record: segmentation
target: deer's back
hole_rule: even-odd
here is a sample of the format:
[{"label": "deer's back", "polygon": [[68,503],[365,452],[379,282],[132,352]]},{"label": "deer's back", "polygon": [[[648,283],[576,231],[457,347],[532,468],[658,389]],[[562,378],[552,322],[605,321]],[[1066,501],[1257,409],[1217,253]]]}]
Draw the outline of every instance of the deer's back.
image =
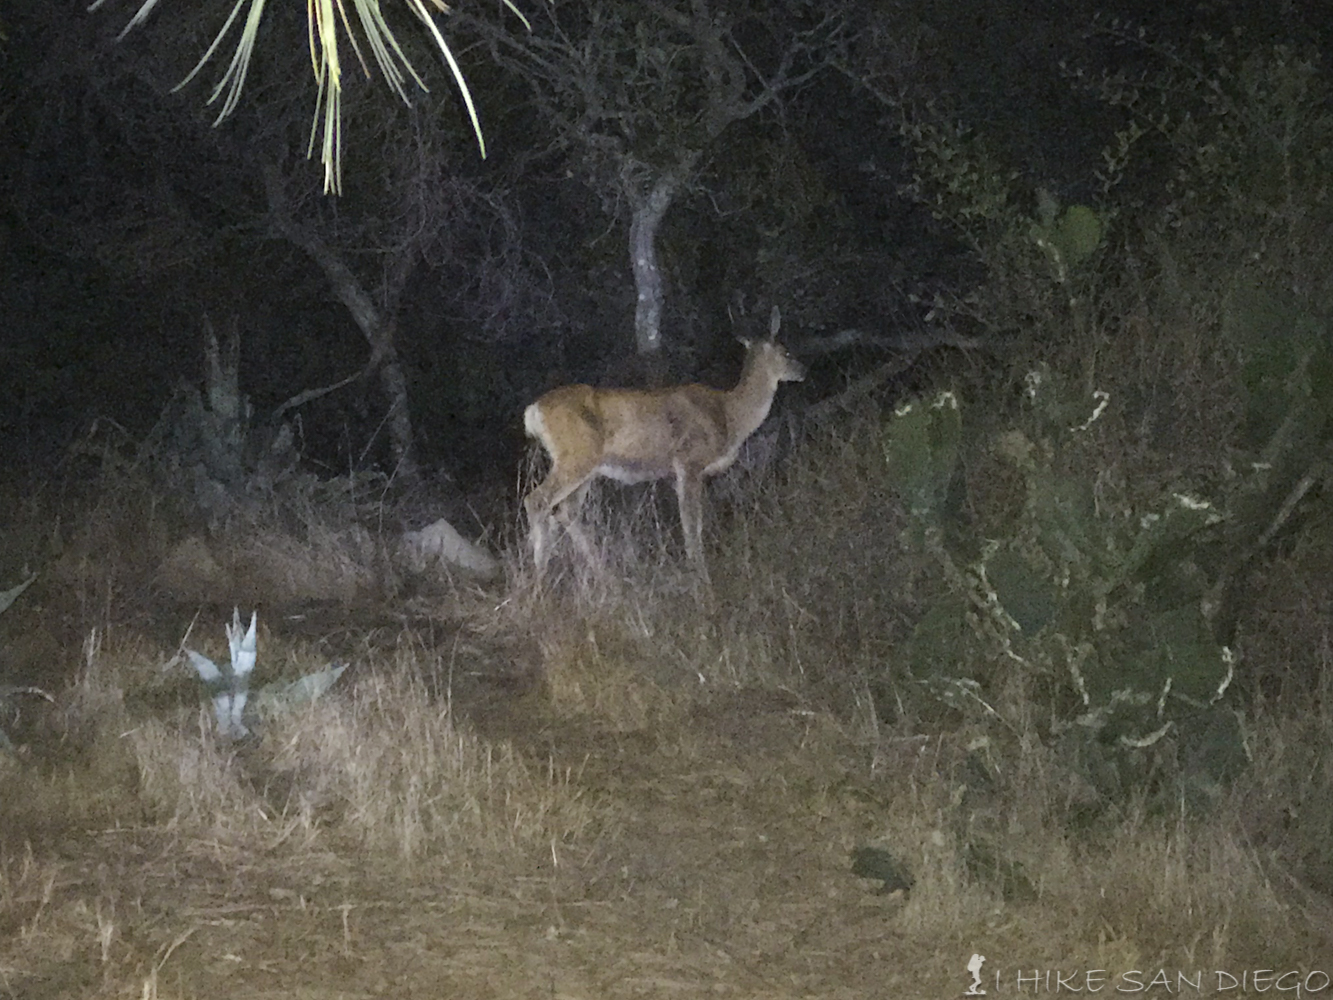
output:
[{"label": "deer's back", "polygon": [[663,389],[598,389],[585,385],[569,385],[549,391],[527,409],[525,422],[529,435],[538,438],[557,461],[573,458],[597,459],[599,473],[630,482],[671,476],[677,462],[700,469],[711,466],[729,450],[725,392],[705,386],[693,384]]}]

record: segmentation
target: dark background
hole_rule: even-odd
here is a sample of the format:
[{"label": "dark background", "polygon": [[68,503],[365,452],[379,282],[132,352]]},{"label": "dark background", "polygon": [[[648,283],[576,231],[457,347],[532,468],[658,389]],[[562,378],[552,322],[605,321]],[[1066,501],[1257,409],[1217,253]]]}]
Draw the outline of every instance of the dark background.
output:
[{"label": "dark background", "polygon": [[[42,3],[4,10],[0,71],[0,430],[11,475],[45,474],[96,418],[113,421],[133,439],[148,434],[178,383],[200,381],[202,316],[241,331],[242,384],[260,414],[305,389],[339,380],[365,364],[370,349],[319,267],[274,225],[262,178],[266,163],[281,173],[295,220],[333,247],[374,297],[409,235],[429,225],[396,301],[381,300],[396,321],[395,345],[406,369],[420,460],[471,496],[512,503],[523,405],[559,382],[633,383],[644,377],[632,365],[634,292],[627,251],[628,216],[593,157],[560,129],[512,61],[497,65],[486,42],[488,26],[523,32],[497,5],[464,0],[456,16],[440,18],[476,97],[490,155],[482,161],[448,73],[408,15],[388,11],[401,40],[432,89],[405,110],[374,71],[368,81],[345,45],[344,195],[323,196],[319,161],[304,159],[315,101],[302,4],[270,4],[240,106],[214,128],[219,103],[204,104],[231,55],[235,34],[192,82],[172,93],[219,29],[227,5],[167,1],[121,42],[116,37],[137,7],[121,2],[91,13],[74,3]],[[856,65],[885,67],[905,101],[981,132],[1031,189],[1047,188],[1067,201],[1090,197],[1101,148],[1118,123],[1061,71],[1061,64],[1134,74],[1169,50],[1188,57],[1210,36],[1319,45],[1328,29],[1329,6],[1316,3],[1114,3],[912,0],[897,5],[851,0],[842,6],[716,4],[733,20],[733,36],[763,73],[790,38],[831,12],[841,18],[838,39],[862,63],[826,68],[706,146],[701,168],[669,209],[658,239],[668,291],[663,325],[669,377],[730,384],[740,359],[732,336],[763,331],[769,302],[783,306],[783,336],[795,342],[853,327],[887,337],[919,325],[933,292],[963,293],[974,276],[966,249],[900,190],[911,170],[893,110],[856,82]],[[300,408],[304,457],[330,473],[386,462],[383,395],[369,378]],[[812,378],[785,405],[806,405],[875,359],[865,352],[817,357]],[[623,20],[631,72],[638,4],[558,4],[569,29],[586,29],[593,15]],[[1156,49],[1118,44],[1092,28],[1117,20],[1146,30]],[[653,135],[637,134],[647,157],[672,149],[671,120]],[[876,24],[902,45],[867,54],[859,45]],[[1132,182],[1152,191],[1151,159]],[[809,68],[830,55],[816,46],[803,57]]]}]

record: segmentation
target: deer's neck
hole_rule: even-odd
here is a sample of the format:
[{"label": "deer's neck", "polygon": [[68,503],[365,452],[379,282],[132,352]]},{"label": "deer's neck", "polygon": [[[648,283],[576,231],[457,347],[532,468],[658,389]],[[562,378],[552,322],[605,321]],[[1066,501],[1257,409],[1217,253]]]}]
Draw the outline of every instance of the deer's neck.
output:
[{"label": "deer's neck", "polygon": [[768,415],[778,386],[778,380],[769,373],[761,370],[747,358],[739,383],[728,395],[727,407],[729,427],[743,440],[756,431]]}]

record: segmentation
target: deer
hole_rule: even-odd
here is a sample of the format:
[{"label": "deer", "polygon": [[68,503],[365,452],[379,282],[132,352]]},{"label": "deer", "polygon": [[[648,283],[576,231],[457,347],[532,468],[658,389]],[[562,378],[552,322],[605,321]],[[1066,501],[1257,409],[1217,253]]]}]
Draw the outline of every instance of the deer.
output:
[{"label": "deer", "polygon": [[703,481],[733,465],[743,444],[767,418],[781,382],[804,380],[806,369],[775,341],[781,316],[774,306],[768,339],[741,342],[747,351],[739,381],[730,391],[694,383],[654,389],[595,388],[587,385],[567,385],[548,391],[524,410],[526,434],[540,443],[552,462],[548,475],[524,499],[534,560],[540,578],[548,563],[550,536],[555,520],[560,520],[586,555],[591,551],[578,529],[576,518],[592,481],[600,477],[631,484],[674,478],[678,509],[687,557],[708,583],[702,540]]}]

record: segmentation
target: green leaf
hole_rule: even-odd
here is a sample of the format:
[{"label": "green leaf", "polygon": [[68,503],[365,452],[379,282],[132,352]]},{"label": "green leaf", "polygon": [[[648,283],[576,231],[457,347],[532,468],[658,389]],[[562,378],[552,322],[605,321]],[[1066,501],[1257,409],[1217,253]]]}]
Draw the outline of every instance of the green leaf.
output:
[{"label": "green leaf", "polygon": [[956,395],[944,391],[931,404],[915,400],[899,408],[884,432],[884,454],[895,482],[911,513],[917,517],[937,517],[955,470],[961,433],[961,415]]},{"label": "green leaf", "polygon": [[1060,595],[1053,582],[1044,576],[1017,553],[1010,550],[1002,550],[986,563],[986,574],[1005,612],[1015,621],[1026,636],[1034,637],[1057,616],[1060,605]]}]

